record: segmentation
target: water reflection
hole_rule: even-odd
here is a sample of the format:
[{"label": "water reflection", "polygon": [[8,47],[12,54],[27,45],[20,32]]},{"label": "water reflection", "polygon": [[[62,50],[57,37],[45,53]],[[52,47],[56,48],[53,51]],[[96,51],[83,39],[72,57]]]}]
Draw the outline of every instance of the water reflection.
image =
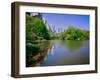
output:
[{"label": "water reflection", "polygon": [[[31,57],[27,58],[26,57],[27,61],[26,60],[27,67],[38,66],[49,66],[64,65],[72,65],[85,64],[89,64],[89,41],[72,41],[56,40],[50,40],[52,41],[41,42],[43,43],[38,43],[39,47],[40,47],[40,49],[37,53],[37,55],[32,55]],[[27,55],[29,54],[28,52]]]}]

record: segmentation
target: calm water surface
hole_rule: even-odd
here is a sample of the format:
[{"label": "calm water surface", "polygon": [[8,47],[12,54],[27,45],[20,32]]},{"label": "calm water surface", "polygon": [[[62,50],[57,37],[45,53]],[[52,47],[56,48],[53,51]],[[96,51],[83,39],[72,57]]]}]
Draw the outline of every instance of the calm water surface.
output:
[{"label": "calm water surface", "polygon": [[58,65],[56,66],[61,65],[74,65],[85,64],[89,64],[89,41],[74,41],[66,40],[68,41],[60,40],[50,40],[52,41],[48,41],[48,42],[43,44],[42,46],[46,46],[45,45],[47,46],[45,47],[43,52],[39,52],[40,55],[43,54],[41,60],[40,60],[35,63],[33,61],[33,64],[28,67],[37,66],[54,66]]}]

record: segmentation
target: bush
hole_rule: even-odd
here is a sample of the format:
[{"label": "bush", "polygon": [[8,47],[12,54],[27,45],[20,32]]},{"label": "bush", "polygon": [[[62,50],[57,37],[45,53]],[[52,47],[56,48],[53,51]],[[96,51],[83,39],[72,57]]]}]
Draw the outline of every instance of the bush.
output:
[{"label": "bush", "polygon": [[39,52],[39,47],[36,45],[31,43],[27,43],[26,46],[26,52],[29,54],[35,54],[33,55],[37,54],[38,50]]}]

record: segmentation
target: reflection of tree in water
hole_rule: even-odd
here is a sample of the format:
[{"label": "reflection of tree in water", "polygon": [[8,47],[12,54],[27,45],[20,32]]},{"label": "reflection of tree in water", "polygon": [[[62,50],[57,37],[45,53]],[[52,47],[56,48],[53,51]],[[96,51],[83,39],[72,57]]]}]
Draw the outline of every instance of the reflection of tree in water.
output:
[{"label": "reflection of tree in water", "polygon": [[72,40],[65,40],[67,41],[63,41],[61,44],[66,47],[67,47],[70,52],[74,52],[75,51],[81,47],[82,47],[83,43],[83,41],[78,41],[74,40],[76,41]]},{"label": "reflection of tree in water", "polygon": [[[33,45],[38,47],[36,48],[38,49],[35,48],[34,47],[31,51],[26,51],[26,58],[27,56],[26,61],[26,67],[29,67],[38,65],[38,67],[40,63],[44,60],[47,55],[48,51],[50,47],[50,42],[48,41],[44,41],[46,42],[40,42]],[[34,49],[35,49],[37,50],[35,51]],[[28,50],[29,50],[29,49],[28,48]]]},{"label": "reflection of tree in water", "polygon": [[67,49],[71,52],[73,53],[74,52],[83,46],[84,46],[84,41],[78,41],[74,40],[76,41],[70,40],[51,40],[53,41],[49,40],[51,41],[36,42],[33,43],[34,47],[33,48],[31,47],[33,49],[27,48],[26,53],[26,58],[27,56],[26,61],[26,67],[40,66],[42,63],[42,62],[47,60],[48,59],[48,55],[49,53],[53,54],[57,44],[58,45],[59,45]]}]

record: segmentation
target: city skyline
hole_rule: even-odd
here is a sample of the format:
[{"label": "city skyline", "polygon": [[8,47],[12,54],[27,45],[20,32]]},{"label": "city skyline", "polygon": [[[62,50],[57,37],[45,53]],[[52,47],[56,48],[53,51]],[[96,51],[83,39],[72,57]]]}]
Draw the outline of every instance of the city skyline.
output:
[{"label": "city skyline", "polygon": [[55,30],[62,29],[62,30],[66,29],[70,26],[74,26],[80,29],[90,30],[89,29],[90,16],[88,15],[82,15],[68,14],[61,14],[47,13],[41,13],[43,18],[47,21],[47,23],[53,27],[54,25]]}]

